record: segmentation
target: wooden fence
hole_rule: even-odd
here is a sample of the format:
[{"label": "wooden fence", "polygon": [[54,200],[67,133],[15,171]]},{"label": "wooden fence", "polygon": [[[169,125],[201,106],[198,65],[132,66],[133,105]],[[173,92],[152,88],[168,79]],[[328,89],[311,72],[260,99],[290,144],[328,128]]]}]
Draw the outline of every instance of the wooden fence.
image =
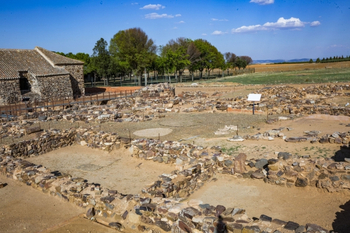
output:
[{"label": "wooden fence", "polygon": [[0,119],[5,120],[14,120],[18,116],[24,115],[28,117],[28,113],[34,113],[36,112],[41,113],[50,111],[59,111],[64,109],[68,106],[79,105],[84,105],[88,103],[95,104],[99,104],[103,102],[119,98],[126,97],[131,97],[135,90],[124,90],[126,91],[110,92],[104,92],[97,94],[87,96],[73,97],[67,97],[56,99],[49,100],[49,99],[39,101],[37,100],[30,102],[26,102],[8,105],[0,106]]}]

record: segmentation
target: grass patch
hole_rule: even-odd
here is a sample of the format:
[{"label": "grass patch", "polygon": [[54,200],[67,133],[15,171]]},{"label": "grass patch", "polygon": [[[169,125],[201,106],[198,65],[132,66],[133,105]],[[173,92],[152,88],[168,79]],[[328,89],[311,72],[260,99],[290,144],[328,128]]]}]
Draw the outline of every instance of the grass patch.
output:
[{"label": "grass patch", "polygon": [[[304,84],[317,83],[340,82],[350,82],[350,69],[346,68],[334,68],[332,69],[304,70],[302,71],[276,72],[256,73],[233,76],[217,79],[216,78],[215,82],[231,82],[243,84],[265,84],[269,85],[278,84]],[[205,81],[208,82],[213,82],[211,81]]]},{"label": "grass patch", "polygon": [[222,150],[222,152],[228,155],[232,155],[236,153],[237,151],[238,153],[238,151],[241,146],[242,145],[237,145],[239,146],[236,146],[228,148],[223,147],[221,150]]}]

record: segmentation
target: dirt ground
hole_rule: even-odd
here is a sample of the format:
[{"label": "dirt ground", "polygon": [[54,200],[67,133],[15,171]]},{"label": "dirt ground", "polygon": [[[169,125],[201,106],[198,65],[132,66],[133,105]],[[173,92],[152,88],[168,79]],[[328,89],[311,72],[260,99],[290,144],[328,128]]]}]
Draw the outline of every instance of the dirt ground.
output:
[{"label": "dirt ground", "polygon": [[[295,187],[291,188],[274,186],[275,185],[266,184],[260,180],[242,179],[234,178],[228,175],[216,174],[217,181],[205,184],[202,188],[191,195],[190,199],[198,199],[204,202],[215,206],[219,204],[229,207],[244,208],[249,217],[258,217],[262,214],[283,220],[288,220],[296,222],[300,224],[315,223],[327,229],[333,229],[333,224],[343,209],[340,207],[347,203],[350,199],[350,193],[326,193],[315,188],[308,187],[304,188],[299,188]],[[350,229],[350,221],[344,221],[344,226]],[[349,219],[350,215],[348,212],[347,216]]]},{"label": "dirt ground", "polygon": [[117,190],[125,194],[135,194],[140,193],[141,189],[145,187],[149,184],[157,180],[158,176],[164,173],[169,173],[173,170],[176,170],[174,166],[156,162],[137,159],[130,156],[130,151],[123,149],[117,150],[110,153],[93,149],[84,146],[74,145],[76,146],[67,147],[42,155],[36,157],[32,157],[27,160],[36,164],[41,164],[53,171],[56,170],[70,174],[74,177],[81,177],[86,179],[92,183],[98,183],[107,188]]},{"label": "dirt ground", "polygon": [[0,232],[13,233],[24,232],[22,233],[41,232],[79,232],[86,233],[90,232],[101,233],[107,233],[116,232],[116,231],[80,217],[84,210],[70,203],[65,202],[55,197],[43,193],[15,180],[0,175],[0,181],[8,185],[0,190]]}]

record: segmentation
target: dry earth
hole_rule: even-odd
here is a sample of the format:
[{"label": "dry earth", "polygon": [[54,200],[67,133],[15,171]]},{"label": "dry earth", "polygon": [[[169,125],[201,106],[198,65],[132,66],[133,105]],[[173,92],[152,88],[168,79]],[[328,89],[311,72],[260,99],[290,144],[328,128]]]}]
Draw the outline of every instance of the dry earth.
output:
[{"label": "dry earth", "polygon": [[13,233],[23,232],[23,233],[46,232],[57,232],[105,233],[116,232],[111,229],[90,221],[79,216],[84,210],[70,203],[64,202],[60,199],[50,196],[14,180],[1,175],[0,176],[1,183],[8,183],[6,187],[0,189],[0,232]]},{"label": "dry earth", "polygon": [[107,188],[117,190],[122,193],[127,194],[135,194],[140,193],[141,189],[145,187],[153,181],[157,180],[158,176],[164,173],[169,173],[176,168],[170,165],[155,163],[152,161],[144,161],[131,157],[129,150],[121,149],[110,153],[77,145],[73,146],[67,147],[36,157],[32,157],[27,160],[36,164],[41,164],[53,171],[56,170],[70,174],[74,177],[81,177],[87,179],[89,183],[97,183]]},{"label": "dry earth", "polygon": [[[291,220],[304,225],[308,223],[315,223],[327,229],[332,229],[332,225],[334,221],[339,215],[342,210],[341,206],[347,203],[350,199],[350,193],[328,193],[322,192],[315,188],[299,188],[295,187],[289,188],[270,185],[258,180],[244,179],[238,179],[228,175],[216,174],[217,181],[205,184],[200,190],[191,195],[191,199],[198,199],[204,202],[215,206],[220,204],[221,205],[242,208],[246,210],[249,217],[259,217],[262,213],[272,217],[284,220]],[[344,225],[350,229],[350,222],[345,220]],[[350,217],[348,212],[346,217]]]}]

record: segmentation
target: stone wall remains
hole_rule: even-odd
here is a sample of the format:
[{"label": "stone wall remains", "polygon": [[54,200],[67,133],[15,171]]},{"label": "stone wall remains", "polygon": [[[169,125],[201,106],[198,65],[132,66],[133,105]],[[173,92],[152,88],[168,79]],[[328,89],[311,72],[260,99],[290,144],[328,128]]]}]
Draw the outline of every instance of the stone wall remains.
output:
[{"label": "stone wall remains", "polygon": [[[197,200],[184,201],[190,194],[202,186],[206,182],[213,180],[212,176],[215,172],[235,176],[239,178],[260,179],[270,184],[288,187],[294,186],[301,187],[312,186],[332,192],[350,190],[350,159],[337,162],[332,159],[302,157],[283,152],[276,154],[276,158],[247,160],[245,153],[234,157],[222,153],[219,147],[213,147],[209,149],[198,146],[176,142],[141,139],[136,140],[131,143],[133,156],[142,159],[153,160],[154,162],[175,164],[178,169],[169,174],[162,174],[158,180],[138,194],[123,194],[115,190],[110,190],[81,178],[75,178],[57,171],[53,172],[43,166],[24,161],[23,157],[42,154],[55,149],[77,143],[94,148],[109,150],[113,147],[118,148],[122,141],[117,135],[80,128],[62,131],[56,130],[45,131],[36,139],[21,142],[6,146],[0,149],[0,173],[6,175],[51,195],[75,204],[87,210],[86,215],[87,219],[96,220],[101,219],[101,222],[119,230],[135,229],[154,232],[160,229],[167,232],[213,232],[218,222],[218,215],[222,216],[229,232],[239,233],[248,232],[330,232],[317,225],[308,223],[304,226],[294,222],[275,219],[263,214],[258,218],[249,218],[244,209],[227,207],[220,205],[212,206]],[[346,146],[341,149],[349,152],[350,147]]]},{"label": "stone wall remains", "polygon": [[16,80],[1,80],[0,83],[0,105],[3,105],[16,103],[21,101],[21,94],[20,90],[19,79],[14,79]]}]

